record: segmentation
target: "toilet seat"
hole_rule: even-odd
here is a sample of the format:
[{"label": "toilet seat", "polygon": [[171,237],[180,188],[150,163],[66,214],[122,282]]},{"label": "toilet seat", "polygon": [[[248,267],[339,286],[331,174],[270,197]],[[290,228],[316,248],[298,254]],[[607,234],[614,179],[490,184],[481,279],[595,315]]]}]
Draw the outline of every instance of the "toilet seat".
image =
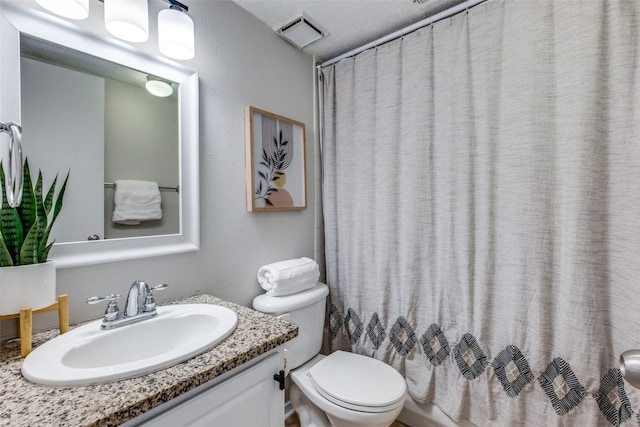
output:
[{"label": "toilet seat", "polygon": [[369,357],[342,351],[336,351],[318,362],[308,370],[308,375],[314,388],[322,397],[335,404],[344,408],[357,411],[375,413],[393,410],[404,402],[406,391],[406,384],[404,378],[392,367],[378,360]]}]

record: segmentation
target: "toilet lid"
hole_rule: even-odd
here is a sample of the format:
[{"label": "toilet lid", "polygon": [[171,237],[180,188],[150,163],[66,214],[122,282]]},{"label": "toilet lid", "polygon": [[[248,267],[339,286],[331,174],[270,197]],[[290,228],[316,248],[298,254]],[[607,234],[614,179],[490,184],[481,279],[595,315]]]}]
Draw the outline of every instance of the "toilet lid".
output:
[{"label": "toilet lid", "polygon": [[404,378],[392,367],[378,360],[357,354],[340,351],[336,351],[320,361],[310,368],[309,375],[315,388],[321,395],[337,405],[356,410],[372,412],[383,412],[391,409],[405,399],[406,385]]}]

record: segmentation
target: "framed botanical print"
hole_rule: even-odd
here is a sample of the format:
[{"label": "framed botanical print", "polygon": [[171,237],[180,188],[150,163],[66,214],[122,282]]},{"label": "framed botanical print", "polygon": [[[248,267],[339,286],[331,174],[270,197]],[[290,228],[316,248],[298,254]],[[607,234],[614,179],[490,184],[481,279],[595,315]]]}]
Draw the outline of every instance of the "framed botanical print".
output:
[{"label": "framed botanical print", "polygon": [[305,125],[300,122],[258,109],[247,105],[245,112],[246,143],[247,203],[247,210],[252,211],[270,211],[299,210],[306,209]]}]

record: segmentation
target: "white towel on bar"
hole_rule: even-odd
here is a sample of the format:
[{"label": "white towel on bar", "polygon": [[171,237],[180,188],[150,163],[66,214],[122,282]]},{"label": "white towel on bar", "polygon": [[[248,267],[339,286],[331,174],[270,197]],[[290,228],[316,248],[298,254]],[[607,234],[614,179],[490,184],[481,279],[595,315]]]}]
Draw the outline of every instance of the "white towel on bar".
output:
[{"label": "white towel on bar", "polygon": [[302,258],[287,260],[265,265],[258,270],[257,277],[260,285],[266,292],[270,296],[281,296],[288,295],[303,291],[312,288],[316,285],[319,278],[319,268],[317,263],[313,259],[302,257]]},{"label": "white towel on bar", "polygon": [[137,225],[144,221],[158,220],[162,218],[161,197],[157,182],[148,181],[130,180],[117,180],[115,182],[113,222],[126,225]]}]

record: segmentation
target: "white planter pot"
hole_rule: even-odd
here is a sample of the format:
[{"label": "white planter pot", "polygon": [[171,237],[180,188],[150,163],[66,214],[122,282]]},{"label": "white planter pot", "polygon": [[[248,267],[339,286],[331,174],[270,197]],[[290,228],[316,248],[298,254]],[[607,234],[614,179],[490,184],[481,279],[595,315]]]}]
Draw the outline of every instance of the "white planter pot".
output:
[{"label": "white planter pot", "polygon": [[37,310],[51,305],[56,301],[56,275],[55,262],[49,259],[47,262],[38,264],[7,267],[0,267],[0,315],[9,315],[19,313],[22,308],[29,307],[33,310]]}]

